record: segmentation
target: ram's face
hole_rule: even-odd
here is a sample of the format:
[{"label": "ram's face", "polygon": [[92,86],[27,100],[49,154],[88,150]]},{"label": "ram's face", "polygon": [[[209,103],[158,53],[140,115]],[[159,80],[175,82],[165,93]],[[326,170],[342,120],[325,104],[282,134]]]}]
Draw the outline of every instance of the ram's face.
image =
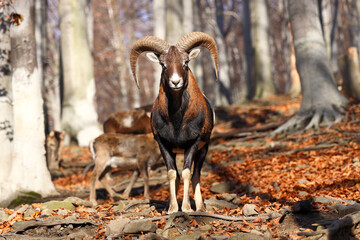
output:
[{"label": "ram's face", "polygon": [[189,57],[187,53],[183,51],[179,51],[179,49],[173,46],[171,46],[166,54],[162,54],[159,58],[159,62],[163,69],[162,74],[164,80],[166,85],[171,89],[175,91],[178,91],[184,88],[187,84],[188,71],[188,67]]}]

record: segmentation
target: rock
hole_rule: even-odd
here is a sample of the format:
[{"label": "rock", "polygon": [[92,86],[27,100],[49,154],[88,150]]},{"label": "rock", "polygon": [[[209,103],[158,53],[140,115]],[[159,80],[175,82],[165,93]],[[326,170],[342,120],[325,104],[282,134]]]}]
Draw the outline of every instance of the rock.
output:
[{"label": "rock", "polygon": [[181,235],[174,238],[174,240],[201,240],[205,239],[201,234],[200,232],[194,232],[194,233],[187,235]]},{"label": "rock", "polygon": [[235,235],[230,237],[229,239],[232,240],[254,240],[265,239],[260,237],[259,236],[259,235],[251,233],[239,233]]},{"label": "rock", "polygon": [[14,208],[22,204],[30,204],[34,202],[38,199],[41,198],[41,195],[38,193],[30,191],[31,192],[20,192],[18,196],[10,203],[8,207],[10,208]]},{"label": "rock", "polygon": [[309,181],[305,179],[302,179],[298,180],[299,185],[300,184],[304,184],[309,183]]},{"label": "rock", "polygon": [[206,225],[200,226],[199,229],[201,232],[206,232],[211,230],[212,228],[212,226],[207,224]]},{"label": "rock", "polygon": [[244,216],[247,216],[258,215],[258,211],[255,209],[257,208],[256,205],[252,204],[245,204],[242,210]]},{"label": "rock", "polygon": [[118,200],[118,205],[114,207],[113,206],[113,210],[118,211],[122,211],[120,210],[124,209],[125,205],[126,207],[129,202],[130,201],[124,200],[122,201],[121,199],[119,202]]},{"label": "rock", "polygon": [[224,183],[216,184],[210,187],[210,191],[214,193],[219,194],[233,191],[234,189],[234,184],[230,182],[226,182],[228,183]]},{"label": "rock", "polygon": [[336,204],[332,206],[330,206],[331,211],[332,210],[334,210],[338,212],[340,216],[343,216],[348,215],[355,212],[360,211],[360,204],[355,204],[347,206],[342,204]]},{"label": "rock", "polygon": [[212,207],[215,207],[221,209],[226,207],[226,208],[230,209],[234,209],[238,207],[237,205],[228,202],[223,200],[219,200],[214,197],[204,201],[205,205],[207,210],[212,210]]},{"label": "rock", "polygon": [[227,235],[214,235],[216,236],[211,236],[210,239],[213,240],[227,240],[231,237]]},{"label": "rock", "polygon": [[106,236],[114,235],[122,233],[125,227],[130,221],[129,219],[117,219],[115,220],[111,220],[107,226],[106,232]]},{"label": "rock", "polygon": [[62,209],[58,209],[57,213],[60,215],[67,215],[69,213],[68,210],[61,208]]},{"label": "rock", "polygon": [[150,233],[145,236],[145,240],[167,240],[167,238],[165,238],[155,233]]},{"label": "rock", "polygon": [[69,197],[65,199],[64,198],[64,202],[69,202],[76,206],[82,205],[83,206],[88,207],[92,207],[92,203],[89,201],[87,201],[77,197]]},{"label": "rock", "polygon": [[126,234],[132,234],[154,232],[158,229],[157,228],[156,224],[153,223],[145,220],[140,220],[136,221],[132,221],[125,225],[123,232]]},{"label": "rock", "polygon": [[224,193],[221,195],[221,199],[225,201],[230,202],[234,200],[237,196],[235,193],[229,194],[231,193]]},{"label": "rock", "polygon": [[4,221],[8,221],[7,220],[9,216],[8,213],[7,213],[2,209],[0,209],[0,222]]},{"label": "rock", "polygon": [[338,202],[340,203],[342,201],[348,204],[354,204],[357,202],[353,200],[348,200],[338,199],[326,196],[320,196],[318,197],[313,197],[309,200],[313,202],[318,202],[329,205],[330,204]]},{"label": "rock", "polygon": [[298,194],[299,196],[304,197],[309,195],[309,193],[305,191],[300,191]]},{"label": "rock", "polygon": [[53,210],[47,209],[45,209],[41,211],[41,215],[39,216],[43,217],[52,216]]},{"label": "rock", "polygon": [[249,184],[247,184],[246,187],[246,194],[250,195],[251,194],[255,194],[259,192],[260,192],[260,190],[253,186]]},{"label": "rock", "polygon": [[71,202],[61,201],[50,201],[42,204],[41,208],[42,210],[46,209],[53,210],[57,210],[61,208],[63,208],[69,210],[74,210],[75,208],[75,207]]},{"label": "rock", "polygon": [[26,210],[25,209],[24,216],[25,217],[31,217],[36,211],[34,208],[30,207]]}]

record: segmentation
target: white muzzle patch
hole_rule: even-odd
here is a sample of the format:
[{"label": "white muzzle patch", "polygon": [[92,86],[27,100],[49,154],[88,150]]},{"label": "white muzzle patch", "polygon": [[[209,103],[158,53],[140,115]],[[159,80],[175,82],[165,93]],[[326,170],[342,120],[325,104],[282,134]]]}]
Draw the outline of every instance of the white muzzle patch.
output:
[{"label": "white muzzle patch", "polygon": [[183,84],[184,84],[183,79],[176,71],[175,73],[173,73],[171,77],[169,79],[169,84],[170,88],[175,89],[173,90],[178,90],[182,88]]}]

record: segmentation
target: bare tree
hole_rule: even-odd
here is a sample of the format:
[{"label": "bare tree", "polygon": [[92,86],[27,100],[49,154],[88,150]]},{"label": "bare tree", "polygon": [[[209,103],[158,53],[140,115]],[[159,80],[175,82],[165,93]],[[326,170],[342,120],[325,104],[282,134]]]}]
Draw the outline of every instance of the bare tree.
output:
[{"label": "bare tree", "polygon": [[10,30],[11,44],[12,84],[13,102],[14,136],[13,155],[11,165],[11,170],[8,176],[7,181],[0,184],[0,206],[6,206],[21,191],[26,192],[33,191],[45,196],[56,192],[46,165],[45,156],[45,139],[44,126],[43,103],[41,91],[41,81],[36,56],[36,50],[34,14],[34,0],[14,1],[14,8],[22,14],[25,20],[19,26],[13,25]]},{"label": "bare tree", "polygon": [[71,138],[77,141],[79,145],[88,145],[90,140],[101,134],[97,120],[98,118],[95,106],[95,85],[93,69],[93,61],[91,53],[87,30],[87,23],[85,10],[90,1],[84,0],[60,0],[59,4],[61,39],[61,57],[62,61],[64,89],[63,98],[62,123],[63,128]]},{"label": "bare tree", "polygon": [[[154,26],[154,36],[158,37],[161,39],[165,39],[166,35],[166,24],[165,19],[166,21],[165,8],[165,0],[154,0],[153,3]],[[153,64],[154,70],[154,90],[153,97],[155,101],[155,99],[159,91],[160,81],[160,77],[162,69],[158,64]]]},{"label": "bare tree", "polygon": [[[12,105],[11,94],[10,90],[11,80],[10,46],[10,27],[9,23],[4,21],[0,21],[0,89],[0,156],[0,163],[2,167],[0,169],[0,182],[5,181],[7,178],[10,171],[12,159],[11,154],[13,136]],[[8,10],[9,5],[7,2],[6,6],[0,7],[0,18],[4,19],[10,14]]]},{"label": "bare tree", "polygon": [[300,76],[302,91],[302,101],[300,109],[293,118],[275,130],[274,134],[301,129],[317,128],[321,125],[330,125],[340,121],[343,117],[348,101],[338,90],[330,67],[326,51],[326,48],[320,25],[318,9],[316,0],[300,0],[294,1],[288,0],[291,27],[294,39],[294,43],[296,59],[296,65]]},{"label": "bare tree", "polygon": [[267,9],[266,0],[254,0],[250,2],[250,9],[252,16],[251,15],[252,38],[254,50],[255,84],[255,90],[253,98],[257,99],[260,98],[264,98],[269,96],[275,94],[275,87],[272,78],[270,49],[269,36],[269,22]]}]

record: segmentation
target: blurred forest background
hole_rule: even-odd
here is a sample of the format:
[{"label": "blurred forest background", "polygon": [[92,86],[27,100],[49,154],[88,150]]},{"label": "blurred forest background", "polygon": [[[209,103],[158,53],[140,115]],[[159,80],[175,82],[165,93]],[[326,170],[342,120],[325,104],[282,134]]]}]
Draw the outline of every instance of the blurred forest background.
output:
[{"label": "blurred forest background", "polygon": [[[194,31],[206,32],[215,38],[219,48],[220,68],[220,81],[216,84],[210,54],[206,51],[202,51],[202,56],[190,67],[194,72],[200,88],[215,106],[238,103],[254,99],[265,98],[274,94],[286,94],[297,95],[301,92],[299,78],[296,70],[294,50],[290,28],[287,1],[281,0],[256,1],[240,0],[183,0],[125,1],[117,0],[95,1],[77,1],[78,6],[74,8],[74,0],[48,0],[42,2],[41,9],[44,23],[42,29],[44,46],[42,56],[44,71],[44,90],[48,113],[48,129],[53,130],[61,126],[58,107],[59,81],[66,83],[65,63],[62,67],[60,59],[64,62],[69,62],[64,53],[60,56],[61,40],[65,30],[61,28],[63,14],[72,14],[74,19],[72,23],[74,28],[84,28],[83,33],[73,37],[73,42],[88,40],[87,49],[74,48],[72,53],[77,61],[72,62],[73,72],[81,65],[85,64],[82,51],[89,51],[88,56],[93,58],[93,70],[89,63],[89,71],[93,71],[96,89],[96,111],[101,124],[111,112],[152,104],[157,94],[160,73],[156,66],[142,57],[139,64],[140,92],[136,87],[130,74],[129,55],[132,44],[138,39],[147,35],[154,35],[174,44],[185,34]],[[337,85],[341,88],[343,83],[344,64],[349,46],[354,46],[359,50],[359,5],[357,0],[321,0],[318,4],[323,33],[332,70],[336,78]],[[62,48],[72,47],[65,43]]]},{"label": "blurred forest background", "polygon": [[[338,119],[339,113],[345,113],[340,109],[348,102],[337,95],[336,87],[348,97],[359,98],[360,92],[359,76],[360,4],[358,0],[319,0],[315,1],[259,0],[134,0],[130,1],[118,0],[93,1],[89,0],[0,0],[0,24],[0,113],[0,159],[4,166],[0,173],[0,182],[9,174],[13,160],[19,158],[19,162],[32,165],[37,161],[26,163],[27,156],[39,156],[39,162],[45,159],[39,152],[33,154],[35,142],[37,142],[39,151],[43,152],[45,132],[66,130],[67,137],[80,145],[87,145],[90,140],[102,133],[101,124],[112,112],[152,105],[155,99],[159,85],[160,69],[142,56],[139,60],[138,76],[140,83],[140,91],[131,77],[129,56],[132,45],[136,40],[147,35],[154,35],[174,44],[185,34],[195,31],[205,32],[214,37],[217,43],[219,52],[219,81],[216,82],[210,53],[204,50],[196,61],[190,66],[201,89],[215,106],[241,104],[249,100],[264,99],[277,94],[299,96],[301,92],[304,100],[299,112],[305,115],[305,126],[320,118],[331,122]],[[315,40],[321,26],[321,45],[308,45],[301,50],[301,42]],[[327,59],[321,59],[318,70],[312,68],[314,57],[322,56],[323,45],[325,46]],[[297,60],[302,63],[296,65],[295,55],[304,53],[308,56]],[[23,131],[27,127],[38,126],[37,133]],[[307,66],[302,69],[303,75],[301,83],[297,70],[300,66]],[[33,110],[43,102],[43,110]],[[298,37],[298,50],[293,37]],[[35,70],[37,77],[30,78]],[[325,105],[319,111],[319,103]],[[295,125],[299,125],[299,119],[295,119]],[[337,86],[330,90],[329,85]],[[305,31],[307,39],[302,38]],[[12,175],[22,176],[20,172]],[[27,167],[19,166],[26,171]],[[28,151],[23,149],[28,145]]]}]

